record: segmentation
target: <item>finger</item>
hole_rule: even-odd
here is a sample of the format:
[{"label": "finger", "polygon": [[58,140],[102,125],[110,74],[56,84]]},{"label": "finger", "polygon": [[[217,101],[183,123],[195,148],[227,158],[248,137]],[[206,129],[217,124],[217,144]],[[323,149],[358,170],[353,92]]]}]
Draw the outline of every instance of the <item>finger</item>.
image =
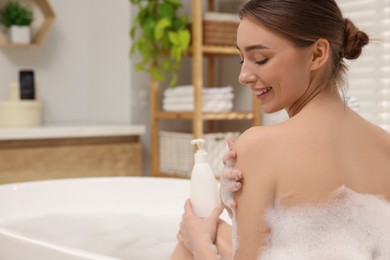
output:
[{"label": "finger", "polygon": [[229,166],[234,164],[234,163],[236,159],[236,153],[233,151],[229,151],[225,153],[223,157],[223,164],[226,165],[229,163]]},{"label": "finger", "polygon": [[243,176],[241,172],[242,171],[237,170],[239,169],[235,169],[232,171],[233,179],[237,181],[241,180]]},{"label": "finger", "polygon": [[227,141],[228,146],[229,150],[233,150],[233,149],[235,142],[235,138],[228,138]]},{"label": "finger", "polygon": [[221,185],[221,192],[226,193],[233,193],[237,191],[241,188],[241,183],[231,179],[229,179],[225,177],[222,182]]},{"label": "finger", "polygon": [[189,209],[190,211],[191,206],[191,202],[190,199],[188,199],[185,201],[184,208],[184,209],[186,213]]},{"label": "finger", "polygon": [[185,213],[183,214],[187,214],[191,216],[194,215],[194,211],[193,213],[191,202],[190,199],[187,199],[185,205]]},{"label": "finger", "polygon": [[219,203],[214,209],[211,214],[209,218],[214,219],[218,219],[219,217],[222,213],[224,209],[224,205],[221,203]]},{"label": "finger", "polygon": [[242,175],[241,171],[240,171],[237,169],[233,169],[230,173],[229,177],[230,177],[229,179],[233,181],[238,181],[242,179]]},{"label": "finger", "polygon": [[241,171],[240,171],[237,169],[226,168],[222,173],[223,181],[228,182],[236,182],[241,180],[243,176],[242,175]]},{"label": "finger", "polygon": [[227,192],[233,193],[239,190],[240,190],[241,186],[242,186],[240,182],[229,182],[225,184],[225,188]]},{"label": "finger", "polygon": [[221,175],[225,180],[229,180],[229,182],[232,178],[233,180],[233,171],[234,169],[226,165],[225,166],[222,171],[222,175]]},{"label": "finger", "polygon": [[229,202],[229,205],[230,209],[235,209],[237,206],[236,202],[233,200]]},{"label": "finger", "polygon": [[228,195],[230,196],[226,196],[223,201],[226,208],[229,209],[227,208],[231,208],[233,209],[237,207],[237,205],[233,197],[234,196]]}]

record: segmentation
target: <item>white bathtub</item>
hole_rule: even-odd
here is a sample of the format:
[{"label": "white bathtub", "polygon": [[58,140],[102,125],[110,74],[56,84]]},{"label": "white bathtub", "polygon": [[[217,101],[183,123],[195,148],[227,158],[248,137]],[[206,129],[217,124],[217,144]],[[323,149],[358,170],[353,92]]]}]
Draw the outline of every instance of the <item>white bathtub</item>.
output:
[{"label": "white bathtub", "polygon": [[[0,185],[0,259],[12,260],[37,259],[51,259],[55,260],[70,259],[169,259],[169,255],[176,243],[176,235],[184,203],[189,195],[189,181],[180,179],[141,177],[111,177],[109,178],[89,178],[54,180]],[[227,215],[223,214],[222,218],[227,219]]]}]

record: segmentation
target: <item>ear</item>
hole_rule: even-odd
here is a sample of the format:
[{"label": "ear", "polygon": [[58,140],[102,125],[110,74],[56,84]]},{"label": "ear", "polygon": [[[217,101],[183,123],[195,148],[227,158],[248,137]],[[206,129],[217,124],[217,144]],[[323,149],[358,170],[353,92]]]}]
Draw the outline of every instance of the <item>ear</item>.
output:
[{"label": "ear", "polygon": [[317,70],[322,67],[326,64],[331,54],[330,49],[330,45],[327,39],[320,38],[313,44],[312,49],[312,55],[311,70],[313,71]]}]

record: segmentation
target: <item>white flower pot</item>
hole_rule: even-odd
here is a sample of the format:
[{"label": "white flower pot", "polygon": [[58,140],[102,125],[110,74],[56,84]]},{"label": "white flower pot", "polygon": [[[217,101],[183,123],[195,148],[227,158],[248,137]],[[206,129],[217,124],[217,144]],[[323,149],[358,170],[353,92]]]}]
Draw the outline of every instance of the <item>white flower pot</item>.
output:
[{"label": "white flower pot", "polygon": [[29,44],[31,41],[31,31],[29,26],[11,26],[8,30],[8,34],[9,40],[10,42],[20,44]]}]

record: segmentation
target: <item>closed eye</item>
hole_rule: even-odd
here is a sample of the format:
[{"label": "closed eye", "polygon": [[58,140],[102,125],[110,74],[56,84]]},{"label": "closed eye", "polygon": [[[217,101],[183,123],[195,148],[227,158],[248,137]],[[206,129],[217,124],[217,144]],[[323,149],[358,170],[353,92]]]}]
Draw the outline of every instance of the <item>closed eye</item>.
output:
[{"label": "closed eye", "polygon": [[267,57],[266,59],[264,59],[260,61],[256,61],[255,64],[259,65],[263,65],[267,63],[269,60]]},{"label": "closed eye", "polygon": [[[259,65],[263,65],[267,63],[269,60],[268,58],[265,59],[260,61],[256,61],[255,64]],[[244,62],[244,60],[242,60],[238,63],[242,65]]]}]

